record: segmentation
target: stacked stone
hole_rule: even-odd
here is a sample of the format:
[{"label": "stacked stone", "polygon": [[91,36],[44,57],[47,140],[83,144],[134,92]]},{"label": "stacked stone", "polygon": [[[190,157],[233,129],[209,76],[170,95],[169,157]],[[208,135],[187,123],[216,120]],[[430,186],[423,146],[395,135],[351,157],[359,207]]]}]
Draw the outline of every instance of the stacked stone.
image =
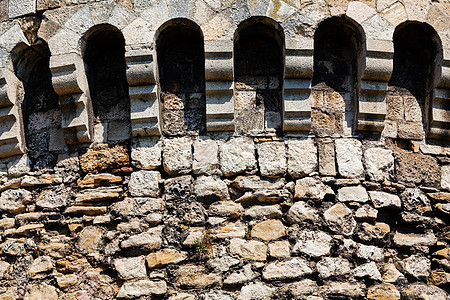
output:
[{"label": "stacked stone", "polygon": [[193,138],[184,137],[142,141],[132,147],[130,158],[125,147],[93,147],[78,155],[61,155],[55,170],[31,172],[25,163],[18,163],[2,176],[0,203],[1,217],[0,270],[0,299],[70,299],[86,296],[104,299],[145,297],[175,299],[427,299],[449,299],[450,272],[448,224],[450,212],[448,149],[438,146],[422,145],[413,153],[376,142],[349,138],[269,138],[231,137],[227,139]]}]

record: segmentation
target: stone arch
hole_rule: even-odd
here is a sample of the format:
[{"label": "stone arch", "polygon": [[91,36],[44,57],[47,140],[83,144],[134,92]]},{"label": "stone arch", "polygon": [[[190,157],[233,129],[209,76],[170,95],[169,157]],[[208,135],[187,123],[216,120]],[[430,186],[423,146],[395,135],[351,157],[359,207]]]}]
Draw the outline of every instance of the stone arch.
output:
[{"label": "stone arch", "polygon": [[38,38],[33,44],[29,46],[24,43],[20,43],[13,48],[11,52],[11,56],[14,72],[17,77],[23,84],[24,94],[20,104],[23,117],[23,121],[25,130],[25,139],[32,168],[37,169],[53,168],[56,163],[58,154],[64,152],[66,149],[61,128],[62,115],[59,106],[59,98],[52,85],[52,76],[49,65],[51,53],[47,44],[44,40]]},{"label": "stone arch", "polygon": [[393,37],[394,48],[393,67],[393,72],[388,84],[388,94],[386,100],[386,124],[392,128],[398,128],[394,133],[391,129],[389,137],[397,137],[403,139],[413,139],[420,140],[424,139],[431,122],[432,103],[434,96],[434,89],[439,81],[443,56],[441,40],[433,27],[425,23],[413,21],[406,21],[396,27]]},{"label": "stone arch", "polygon": [[199,26],[191,20],[183,18],[169,20],[157,30],[156,39],[157,81],[159,86],[158,95],[161,106],[162,132],[164,135],[177,136],[188,134],[204,134],[206,131],[206,107],[205,84],[205,64],[204,43],[203,34]]},{"label": "stone arch", "polygon": [[234,70],[235,92],[235,119],[236,133],[243,134],[252,132],[281,133],[283,116],[283,87],[285,62],[284,57],[285,53],[284,34],[282,27],[273,19],[266,17],[252,17],[239,24],[234,36]]},{"label": "stone arch", "polygon": [[312,131],[321,136],[332,135],[350,135],[353,131],[357,112],[361,77],[365,67],[366,48],[364,31],[360,25],[347,16],[335,16],[326,19],[319,24],[314,35],[314,61],[313,66],[314,70],[312,82],[313,97],[312,110]]},{"label": "stone arch", "polygon": [[131,132],[129,89],[126,74],[125,47],[125,40],[120,30],[113,26],[108,24],[100,24],[93,27],[88,30],[83,37],[81,45],[82,54],[89,88],[89,93],[92,104],[95,121],[94,130],[94,135],[98,137],[101,136],[100,142],[116,143],[124,141],[130,138]]}]

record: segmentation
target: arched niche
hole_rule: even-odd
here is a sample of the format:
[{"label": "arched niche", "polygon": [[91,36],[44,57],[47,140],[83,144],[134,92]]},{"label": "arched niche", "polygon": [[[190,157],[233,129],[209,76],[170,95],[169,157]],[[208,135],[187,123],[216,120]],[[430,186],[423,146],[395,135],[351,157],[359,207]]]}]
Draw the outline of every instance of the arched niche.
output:
[{"label": "arched niche", "polygon": [[394,47],[393,72],[389,82],[388,94],[386,100],[386,119],[391,127],[397,127],[397,132],[391,132],[392,137],[397,137],[403,139],[414,139],[419,140],[424,139],[426,133],[429,128],[432,108],[432,103],[434,96],[434,89],[440,78],[440,70],[443,57],[442,50],[442,45],[439,37],[435,30],[428,24],[414,21],[407,21],[397,26],[394,32],[393,39]]},{"label": "arched niche", "polygon": [[361,77],[365,67],[366,45],[364,32],[361,26],[346,16],[334,16],[321,22],[315,32],[314,37],[314,61],[313,66],[314,70],[312,82],[312,131],[319,136],[336,135],[349,135],[353,132],[356,115],[358,108],[358,102]]},{"label": "arched niche", "polygon": [[103,137],[102,142],[112,143],[121,142],[129,138],[131,134],[130,107],[129,89],[126,76],[125,45],[125,41],[121,32],[114,26],[107,24],[100,24],[89,29],[84,36],[82,40],[82,52],[89,88],[89,92],[95,118],[94,135]]},{"label": "arched niche", "polygon": [[235,92],[235,119],[236,133],[240,134],[259,133],[264,132],[270,134],[282,132],[283,109],[284,54],[285,50],[284,39],[284,33],[280,25],[272,19],[265,17],[251,17],[240,24],[235,32],[234,41],[234,70]]},{"label": "arched niche", "polygon": [[203,34],[199,26],[191,20],[181,18],[171,20],[162,25],[159,29],[156,36],[156,51],[158,71],[157,75],[159,88],[159,98],[161,106],[162,126],[162,132],[164,135],[175,136],[190,134],[196,135],[205,133],[206,129],[206,109],[205,86],[205,62]]},{"label": "arched niche", "polygon": [[18,44],[11,52],[11,56],[14,72],[18,79],[22,82],[24,91],[21,107],[25,132],[25,137],[28,154],[33,169],[38,169],[53,168],[56,163],[58,154],[63,153],[66,149],[61,128],[62,115],[59,108],[58,97],[52,86],[52,75],[49,67],[49,63],[51,54],[47,43],[43,40],[39,38],[30,46],[23,43]]}]

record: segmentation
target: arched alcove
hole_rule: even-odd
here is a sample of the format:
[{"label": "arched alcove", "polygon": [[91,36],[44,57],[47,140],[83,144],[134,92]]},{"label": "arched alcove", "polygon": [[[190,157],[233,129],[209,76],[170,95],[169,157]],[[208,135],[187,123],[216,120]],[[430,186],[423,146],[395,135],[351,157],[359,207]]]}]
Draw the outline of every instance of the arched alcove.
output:
[{"label": "arched alcove", "polygon": [[440,69],[443,55],[441,42],[439,37],[435,30],[428,24],[419,22],[407,21],[397,26],[393,36],[394,49],[393,68],[393,72],[389,82],[388,94],[386,101],[387,110],[386,113],[386,120],[390,122],[396,122],[397,132],[397,137],[404,139],[423,139],[429,127],[432,107],[432,101],[434,97],[434,89],[440,77]]},{"label": "arched alcove", "polygon": [[28,153],[33,169],[51,168],[55,166],[58,153],[62,153],[65,149],[64,139],[62,137],[61,122],[62,118],[57,95],[52,86],[52,75],[49,67],[49,63],[51,54],[47,43],[41,39],[37,39],[33,45],[29,46],[23,43],[18,44],[12,51],[11,55],[14,71],[16,75],[23,84],[24,92],[21,108],[22,112],[25,131],[25,137]]},{"label": "arched alcove", "polygon": [[280,25],[272,19],[265,17],[252,17],[239,25],[234,38],[234,70],[235,92],[235,125],[237,134],[244,134],[254,132],[281,133],[283,116],[283,91],[284,69],[284,34]]},{"label": "arched alcove", "polygon": [[319,25],[314,34],[314,72],[312,82],[313,97],[312,110],[312,128],[315,133],[322,136],[331,135],[352,134],[357,111],[361,76],[365,66],[365,57],[366,51],[364,31],[359,24],[345,16],[336,16],[324,20]]},{"label": "arched alcove", "polygon": [[161,106],[162,124],[162,130],[163,134],[173,136],[189,134],[203,134],[206,130],[206,109],[205,86],[205,63],[203,34],[199,26],[193,22],[187,19],[180,18],[171,20],[161,26],[157,33],[156,40],[156,47],[158,71],[159,97]]},{"label": "arched alcove", "polygon": [[120,142],[129,138],[131,131],[129,90],[126,75],[125,46],[125,41],[121,32],[114,26],[107,24],[102,24],[92,27],[84,36],[82,42],[82,51],[93,109],[96,125],[94,129],[96,136],[103,135],[103,142]]}]

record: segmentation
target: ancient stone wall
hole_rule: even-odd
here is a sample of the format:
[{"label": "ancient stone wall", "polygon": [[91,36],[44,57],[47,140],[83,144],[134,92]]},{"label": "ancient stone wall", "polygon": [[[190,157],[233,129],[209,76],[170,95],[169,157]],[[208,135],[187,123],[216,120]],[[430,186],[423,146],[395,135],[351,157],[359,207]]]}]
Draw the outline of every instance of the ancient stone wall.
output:
[{"label": "ancient stone wall", "polygon": [[450,299],[450,3],[445,0],[402,1],[390,0],[339,1],[261,0],[166,0],[0,0],[0,299],[168,299],[173,300],[326,299]]}]

